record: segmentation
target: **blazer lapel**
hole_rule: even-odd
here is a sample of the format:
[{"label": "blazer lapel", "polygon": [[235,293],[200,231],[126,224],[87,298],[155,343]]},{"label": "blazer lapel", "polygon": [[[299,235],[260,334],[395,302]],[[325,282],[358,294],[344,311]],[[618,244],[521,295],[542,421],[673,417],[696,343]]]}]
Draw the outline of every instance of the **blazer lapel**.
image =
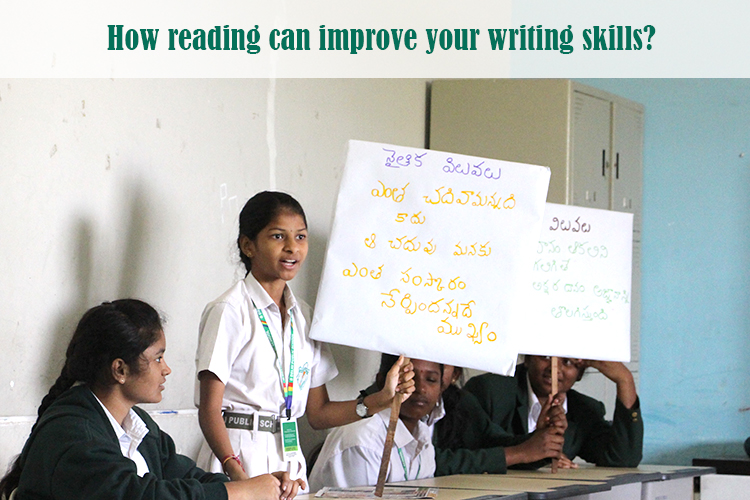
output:
[{"label": "blazer lapel", "polygon": [[516,398],[517,396],[516,407],[516,413],[515,417],[523,430],[524,435],[528,433],[528,414],[529,410],[528,405],[528,395],[526,379],[526,371],[524,365],[518,365],[516,370],[515,377],[517,385]]}]

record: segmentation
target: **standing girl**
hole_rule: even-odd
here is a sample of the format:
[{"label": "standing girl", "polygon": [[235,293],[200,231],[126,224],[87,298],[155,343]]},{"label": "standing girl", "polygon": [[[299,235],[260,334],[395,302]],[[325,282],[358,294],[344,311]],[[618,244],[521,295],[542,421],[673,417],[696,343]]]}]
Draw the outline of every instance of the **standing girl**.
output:
[{"label": "standing girl", "polygon": [[329,348],[309,338],[310,308],[296,299],[286,283],[296,275],[305,259],[308,249],[306,220],[303,209],[295,199],[285,193],[264,191],[248,200],[240,215],[238,247],[248,275],[205,308],[200,325],[200,338],[197,356],[199,422],[205,438],[197,462],[208,470],[225,471],[233,480],[280,470],[289,472],[302,488],[306,488],[306,463],[299,446],[296,419],[306,413],[310,425],[315,429],[323,429],[346,424],[372,415],[388,407],[397,391],[408,395],[414,390],[410,363],[402,367],[403,359],[394,365],[382,390],[366,397],[344,402],[330,402],[325,384],[338,374]]},{"label": "standing girl", "polygon": [[22,500],[141,500],[158,498],[164,500],[277,500],[283,496],[280,480],[294,487],[288,477],[267,475],[228,484],[225,475],[208,473],[196,467],[192,460],[176,453],[173,441],[145,412],[133,405],[160,402],[166,377],[171,371],[164,358],[165,339],[158,313],[150,305],[137,300],[127,299],[104,303],[87,311],[80,321],[66,352],[66,360],[60,376],[42,401],[36,422],[20,456],[0,483],[0,497]]}]

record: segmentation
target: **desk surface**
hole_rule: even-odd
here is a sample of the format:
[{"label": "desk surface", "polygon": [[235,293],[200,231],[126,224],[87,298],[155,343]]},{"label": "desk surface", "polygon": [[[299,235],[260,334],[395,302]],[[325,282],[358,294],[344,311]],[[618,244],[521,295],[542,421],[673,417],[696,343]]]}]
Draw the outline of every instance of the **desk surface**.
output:
[{"label": "desk surface", "polygon": [[661,480],[665,480],[678,479],[688,477],[696,477],[708,474],[715,474],[717,470],[713,467],[678,466],[658,465],[647,465],[640,465],[637,470],[657,472],[661,474]]},{"label": "desk surface", "polygon": [[509,470],[507,475],[515,477],[522,477],[543,480],[557,479],[558,480],[570,480],[593,481],[605,482],[611,486],[662,480],[662,473],[658,471],[644,470],[637,468],[614,468],[590,466],[582,466],[577,469],[558,469],[557,473],[552,473],[550,468],[545,468],[537,470]]},{"label": "desk surface", "polygon": [[[437,500],[555,500],[612,490],[616,486],[635,483],[651,483],[693,477],[715,473],[715,469],[711,467],[651,465],[642,465],[636,468],[613,468],[586,466],[576,469],[559,469],[555,475],[548,469],[533,471],[511,471],[506,475],[494,475],[490,474],[445,476],[395,483],[391,483],[395,486],[406,485],[439,488]],[[314,495],[300,495],[299,500],[314,500]]]},{"label": "desk surface", "polygon": [[[528,500],[527,492],[517,491],[503,491],[489,490],[467,489],[440,488],[436,500]],[[294,500],[321,500],[315,498],[315,494],[310,494],[298,495]],[[396,483],[400,485],[405,483]],[[360,499],[351,499],[354,500],[362,500]]]},{"label": "desk surface", "polygon": [[645,482],[658,481],[691,477],[714,473],[715,469],[710,467],[671,466],[663,465],[644,465],[634,468],[619,468],[601,467],[585,464],[576,469],[558,469],[557,473],[552,474],[550,467],[537,470],[508,470],[508,475],[519,477],[523,477],[539,479],[548,479],[596,481],[603,481],[613,486],[638,482]]},{"label": "desk surface", "polygon": [[483,474],[481,475],[463,475],[445,476],[404,482],[395,484],[437,487],[441,489],[488,490],[499,492],[527,492],[529,500],[551,500],[606,491],[612,488],[604,481],[566,479],[556,479],[552,478],[543,480],[536,478],[519,477],[508,475],[499,475]]}]

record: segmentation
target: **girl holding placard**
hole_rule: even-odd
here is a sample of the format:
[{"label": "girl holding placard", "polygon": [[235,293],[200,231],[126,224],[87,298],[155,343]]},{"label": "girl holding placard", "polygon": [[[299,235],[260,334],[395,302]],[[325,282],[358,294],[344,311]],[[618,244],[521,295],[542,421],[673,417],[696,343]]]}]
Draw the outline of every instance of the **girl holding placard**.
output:
[{"label": "girl holding placard", "polygon": [[200,325],[200,339],[197,356],[199,422],[205,438],[197,462],[211,471],[224,471],[233,479],[286,469],[301,487],[306,488],[306,463],[299,446],[296,419],[306,413],[311,427],[320,429],[343,425],[372,415],[388,407],[396,393],[410,394],[414,389],[412,366],[400,360],[389,373],[382,390],[365,398],[344,402],[330,402],[325,384],[336,376],[337,371],[329,348],[308,337],[310,308],[295,297],[287,283],[296,276],[308,252],[306,217],[300,203],[285,193],[264,191],[251,198],[241,211],[237,244],[247,275],[205,308]]}]

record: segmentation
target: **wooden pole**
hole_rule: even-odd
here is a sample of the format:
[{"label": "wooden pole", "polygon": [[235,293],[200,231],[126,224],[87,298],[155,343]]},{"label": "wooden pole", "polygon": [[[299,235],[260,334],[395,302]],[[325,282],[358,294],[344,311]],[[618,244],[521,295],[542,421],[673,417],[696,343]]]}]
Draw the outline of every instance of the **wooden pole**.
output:
[{"label": "wooden pole", "polygon": [[[558,357],[552,355],[551,360],[551,390],[553,397],[557,394],[559,389],[558,384]],[[551,466],[552,470],[552,473],[557,473],[558,465],[558,459],[553,457]]]},{"label": "wooden pole", "polygon": [[385,480],[387,475],[395,433],[398,422],[402,398],[402,394],[397,394],[394,398],[391,407],[391,412],[388,429],[383,451],[378,479],[375,491],[375,496],[382,497],[384,489]]},{"label": "wooden pole", "polygon": [[[382,456],[378,479],[374,495],[378,497],[383,497],[385,481],[387,475],[394,438],[399,418],[403,395],[401,394],[396,394],[393,399],[391,406],[391,414]],[[409,363],[409,358],[404,358],[404,365]]]}]

